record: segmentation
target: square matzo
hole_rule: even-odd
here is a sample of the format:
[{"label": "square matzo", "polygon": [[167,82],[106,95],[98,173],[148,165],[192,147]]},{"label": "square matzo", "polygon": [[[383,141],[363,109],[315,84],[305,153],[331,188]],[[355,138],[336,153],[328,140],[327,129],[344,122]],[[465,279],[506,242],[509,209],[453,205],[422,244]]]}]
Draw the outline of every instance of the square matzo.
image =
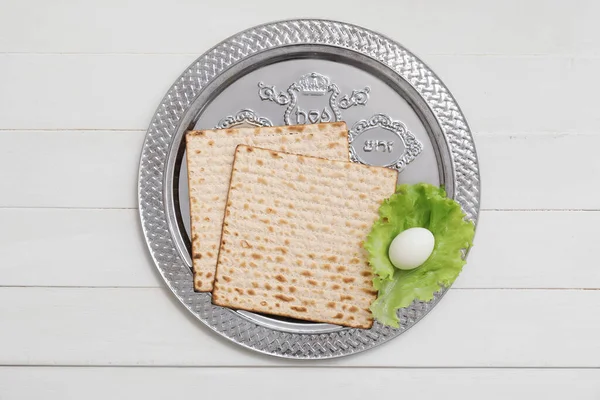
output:
[{"label": "square matzo", "polygon": [[369,307],[376,294],[372,285],[372,276],[362,244],[378,216],[378,209],[382,201],[395,192],[398,171],[348,162],[326,160],[240,145],[236,150],[222,234],[213,299],[214,304],[233,308],[361,328],[371,328],[372,318]]},{"label": "square matzo", "polygon": [[187,163],[191,218],[192,255],[194,274],[194,286],[196,291],[212,291],[225,206],[235,149],[238,144],[252,145],[299,154],[312,155],[335,160],[349,160],[347,127],[344,122],[331,123],[311,125],[191,131],[186,134]]}]

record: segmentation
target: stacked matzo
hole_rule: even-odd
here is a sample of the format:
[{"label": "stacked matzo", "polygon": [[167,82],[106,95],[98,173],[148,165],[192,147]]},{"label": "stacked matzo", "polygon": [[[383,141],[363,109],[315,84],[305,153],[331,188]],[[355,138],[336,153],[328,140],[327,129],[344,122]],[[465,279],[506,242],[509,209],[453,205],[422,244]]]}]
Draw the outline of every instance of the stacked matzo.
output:
[{"label": "stacked matzo", "polygon": [[194,286],[196,291],[212,291],[221,231],[235,149],[238,144],[247,144],[272,149],[336,160],[349,160],[347,127],[344,122],[323,124],[292,126],[194,131],[187,132],[186,139],[188,177],[191,215],[192,251],[194,274]]},{"label": "stacked matzo", "polygon": [[382,201],[394,193],[397,179],[397,171],[389,169],[291,154],[240,145],[236,150],[222,234],[213,299],[214,304],[233,308],[361,328],[371,328],[372,318],[369,307],[376,294],[372,285],[372,276],[362,244],[378,216],[378,209]]}]

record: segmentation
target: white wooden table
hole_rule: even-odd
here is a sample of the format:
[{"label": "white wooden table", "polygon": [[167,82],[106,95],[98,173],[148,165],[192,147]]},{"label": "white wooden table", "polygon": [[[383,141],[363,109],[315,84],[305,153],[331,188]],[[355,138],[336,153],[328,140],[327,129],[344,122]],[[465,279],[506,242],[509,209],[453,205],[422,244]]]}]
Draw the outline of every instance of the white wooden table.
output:
[{"label": "white wooden table", "polygon": [[[598,227],[600,223],[600,100],[600,2],[593,0],[416,1],[396,0],[363,2],[310,0],[289,3],[273,0],[236,1],[0,0],[0,297],[0,399],[198,398],[360,398],[385,395],[407,398],[520,399],[600,399],[600,272]],[[222,340],[185,312],[159,278],[146,251],[137,216],[136,181],[139,155],[145,131],[160,99],[181,71],[213,44],[242,29],[259,23],[304,15],[338,19],[373,28],[403,43],[433,68],[454,93],[472,127],[480,157],[483,186],[482,213],[475,247],[462,276],[437,308],[409,332],[381,347],[349,358],[317,362],[294,362],[258,355]]]}]

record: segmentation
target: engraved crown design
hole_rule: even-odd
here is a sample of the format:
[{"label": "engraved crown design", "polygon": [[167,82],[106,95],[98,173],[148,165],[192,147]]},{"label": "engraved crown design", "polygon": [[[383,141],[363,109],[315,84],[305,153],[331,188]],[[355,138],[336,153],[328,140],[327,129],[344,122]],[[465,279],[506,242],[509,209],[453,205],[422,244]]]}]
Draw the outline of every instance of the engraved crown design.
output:
[{"label": "engraved crown design", "polygon": [[302,93],[312,95],[322,95],[326,93],[330,85],[330,81],[329,78],[321,74],[314,72],[301,76],[297,83]]}]

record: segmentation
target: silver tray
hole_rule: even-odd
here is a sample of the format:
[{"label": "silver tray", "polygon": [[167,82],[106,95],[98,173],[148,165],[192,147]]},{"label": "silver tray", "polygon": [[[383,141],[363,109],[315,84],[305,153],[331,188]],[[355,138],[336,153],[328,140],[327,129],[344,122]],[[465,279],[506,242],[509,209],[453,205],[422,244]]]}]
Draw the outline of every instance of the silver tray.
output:
[{"label": "silver tray", "polygon": [[369,330],[345,328],[333,325],[290,320],[212,306],[210,294],[194,293],[189,246],[189,215],[183,135],[186,130],[219,127],[276,125],[344,120],[350,128],[351,156],[353,161],[399,169],[399,183],[425,182],[444,185],[449,195],[460,203],[468,218],[477,223],[480,185],[476,152],[466,120],[448,89],[426,65],[397,43],[379,34],[350,24],[321,20],[293,20],[267,24],[246,30],[224,41],[201,56],[183,72],[162,100],[150,124],[142,150],[139,175],[139,207],[143,231],[154,262],[171,291],[191,313],[215,332],[245,347],[267,354],[291,358],[318,359],[350,355],[379,345],[399,335],[414,325],[436,305],[446,290],[440,290],[431,302],[414,302],[410,307],[400,310],[401,328],[395,329],[376,323]]}]

